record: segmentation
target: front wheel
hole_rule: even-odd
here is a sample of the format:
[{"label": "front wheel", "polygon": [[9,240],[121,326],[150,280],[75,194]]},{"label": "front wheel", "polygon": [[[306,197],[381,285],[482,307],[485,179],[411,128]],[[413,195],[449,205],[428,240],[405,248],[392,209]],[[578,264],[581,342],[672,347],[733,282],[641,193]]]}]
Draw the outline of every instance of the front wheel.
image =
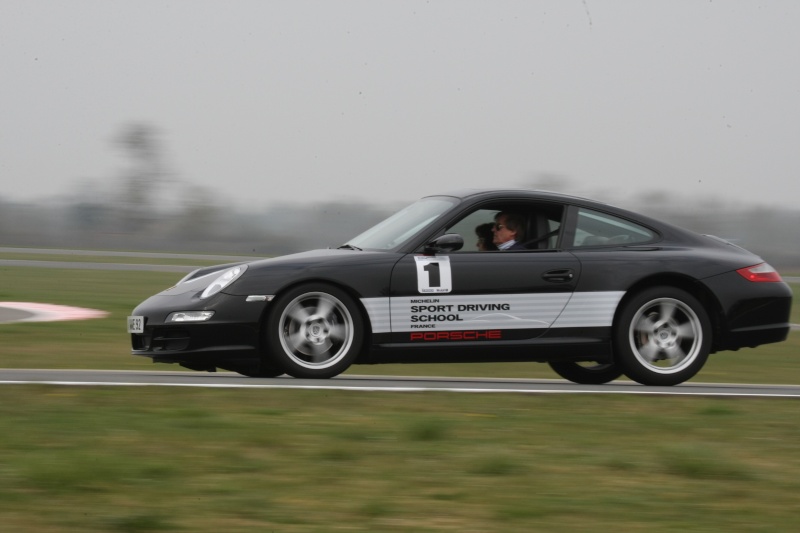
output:
[{"label": "front wheel", "polygon": [[595,385],[604,384],[619,378],[623,373],[619,366],[613,363],[581,363],[570,361],[551,361],[547,363],[557,374],[563,378],[578,384],[589,385]]},{"label": "front wheel", "polygon": [[283,369],[273,366],[266,365],[262,361],[262,363],[234,368],[230,369],[246,377],[263,378],[273,378],[281,376],[285,373]]},{"label": "front wheel", "polygon": [[357,356],[361,347],[364,327],[361,315],[352,298],[340,289],[324,284],[309,284],[292,289],[274,301],[267,323],[266,332],[272,363],[295,378],[328,378],[338,375],[349,367]]},{"label": "front wheel", "polygon": [[624,372],[629,378],[642,384],[667,386],[679,384],[693,377],[704,365],[709,355],[711,343],[711,324],[706,310],[698,300],[685,291],[672,287],[654,287],[636,294],[625,305],[615,327],[615,355]]}]

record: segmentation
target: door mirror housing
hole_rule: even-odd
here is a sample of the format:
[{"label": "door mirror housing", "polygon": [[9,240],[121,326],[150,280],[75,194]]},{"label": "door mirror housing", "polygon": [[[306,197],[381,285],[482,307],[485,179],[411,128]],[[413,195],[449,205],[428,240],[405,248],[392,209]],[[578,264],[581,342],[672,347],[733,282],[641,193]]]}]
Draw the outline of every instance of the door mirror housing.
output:
[{"label": "door mirror housing", "polygon": [[426,243],[424,249],[424,253],[428,254],[445,253],[454,252],[459,250],[464,246],[464,241],[460,234],[453,234],[442,235]]}]

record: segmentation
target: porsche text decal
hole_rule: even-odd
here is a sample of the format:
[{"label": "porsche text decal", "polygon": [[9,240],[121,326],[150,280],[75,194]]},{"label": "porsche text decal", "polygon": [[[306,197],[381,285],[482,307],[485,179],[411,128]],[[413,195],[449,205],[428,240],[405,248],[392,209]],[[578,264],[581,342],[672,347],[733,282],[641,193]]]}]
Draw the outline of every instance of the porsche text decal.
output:
[{"label": "porsche text decal", "polygon": [[502,340],[502,330],[496,330],[478,331],[470,330],[463,331],[436,331],[410,332],[410,341],[415,342],[462,341],[474,341],[497,340]]}]

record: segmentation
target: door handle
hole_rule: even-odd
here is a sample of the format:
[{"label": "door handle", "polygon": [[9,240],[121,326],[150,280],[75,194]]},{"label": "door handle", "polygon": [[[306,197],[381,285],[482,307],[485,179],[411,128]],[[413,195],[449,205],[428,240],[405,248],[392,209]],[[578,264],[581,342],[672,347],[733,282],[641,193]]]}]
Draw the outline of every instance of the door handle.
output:
[{"label": "door handle", "polygon": [[542,278],[546,281],[554,283],[562,283],[571,281],[574,277],[574,273],[572,269],[557,269],[548,271],[542,274]]}]

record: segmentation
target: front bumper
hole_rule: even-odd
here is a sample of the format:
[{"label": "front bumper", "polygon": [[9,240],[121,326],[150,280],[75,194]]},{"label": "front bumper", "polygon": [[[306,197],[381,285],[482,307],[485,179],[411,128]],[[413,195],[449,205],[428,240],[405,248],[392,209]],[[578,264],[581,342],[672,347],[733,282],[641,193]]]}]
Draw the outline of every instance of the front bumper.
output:
[{"label": "front bumper", "polygon": [[[259,358],[261,351],[261,322],[268,304],[264,301],[246,301],[246,296],[236,296],[220,293],[207,300],[200,300],[190,294],[153,296],[138,306],[131,314],[144,317],[144,330],[141,334],[131,333],[132,355],[151,357],[155,362],[194,363],[200,366],[211,365],[218,361]],[[209,320],[202,322],[169,323],[165,320],[174,311],[214,310],[214,314]]]},{"label": "front bumper", "polygon": [[177,326],[146,326],[143,334],[131,334],[132,355],[151,357],[155,362],[182,362],[190,358],[218,359],[227,357],[240,358],[254,358],[258,356],[260,348],[258,332],[258,324],[194,324]]}]

